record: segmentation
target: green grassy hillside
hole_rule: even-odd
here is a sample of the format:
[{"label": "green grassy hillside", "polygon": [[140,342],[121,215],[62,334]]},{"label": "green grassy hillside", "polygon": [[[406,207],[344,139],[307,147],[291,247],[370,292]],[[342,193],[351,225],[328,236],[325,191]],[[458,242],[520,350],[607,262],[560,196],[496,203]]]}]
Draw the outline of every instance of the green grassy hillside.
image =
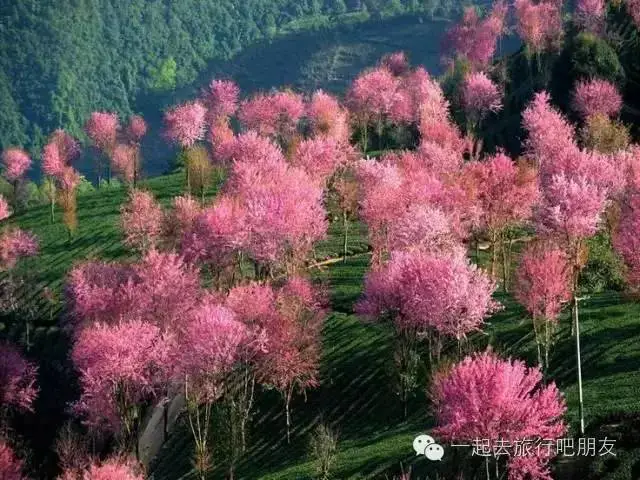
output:
[{"label": "green grassy hillside", "polygon": [[[434,465],[423,459],[415,459],[411,446],[412,437],[431,426],[427,398],[421,394],[412,401],[409,418],[402,421],[402,407],[390,388],[388,367],[390,356],[390,333],[385,326],[365,324],[353,315],[352,307],[361,292],[363,276],[368,268],[364,231],[360,229],[352,240],[351,257],[346,263],[339,262],[311,271],[315,277],[329,282],[331,287],[332,311],[325,325],[320,388],[311,392],[306,402],[300,397],[293,402],[294,432],[290,446],[284,440],[281,398],[275,392],[265,392],[260,397],[255,414],[248,454],[239,467],[237,479],[312,479],[313,467],[307,456],[308,434],[319,419],[332,424],[340,433],[340,446],[335,479],[381,478],[403,465],[412,465],[421,478],[434,478]],[[73,398],[75,387],[68,384],[67,340],[57,325],[58,306],[47,303],[42,294],[45,285],[59,293],[65,275],[73,263],[91,258],[123,259],[131,256],[122,246],[118,223],[119,207],[125,196],[124,189],[84,194],[79,199],[79,231],[75,239],[68,244],[62,224],[49,225],[47,207],[36,208],[11,220],[37,234],[41,241],[41,256],[23,261],[16,272],[31,279],[20,294],[21,314],[4,317],[0,328],[11,338],[24,341],[28,323],[31,347],[30,355],[40,360],[42,395],[38,402],[38,420],[27,420],[27,427],[44,434],[37,439],[43,449],[59,427],[66,402]],[[580,476],[576,462],[562,463],[562,479],[583,478],[631,479],[640,464],[638,452],[633,445],[640,427],[631,413],[640,409],[640,306],[612,293],[605,293],[586,300],[581,313],[585,406],[591,436],[603,437],[604,433],[619,440],[619,456],[605,466],[597,461],[588,465],[586,469],[623,472],[610,476]],[[535,350],[531,327],[523,311],[508,295],[500,294],[499,299],[506,307],[490,319],[485,334],[472,338],[473,347],[482,348],[490,343],[499,351],[535,362]],[[568,418],[575,430],[577,414],[577,397],[574,346],[565,316],[554,351],[551,374],[567,397],[569,407]],[[168,480],[190,477],[191,440],[184,427],[179,425],[153,464],[154,479]],[[183,177],[177,174],[149,179],[145,183],[165,205],[182,190]],[[330,238],[317,248],[317,257],[322,258],[340,255],[340,228],[332,224]],[[48,457],[36,455],[33,460],[45,468]],[[447,461],[436,468],[446,471]],[[220,470],[210,478],[222,478]]]}]

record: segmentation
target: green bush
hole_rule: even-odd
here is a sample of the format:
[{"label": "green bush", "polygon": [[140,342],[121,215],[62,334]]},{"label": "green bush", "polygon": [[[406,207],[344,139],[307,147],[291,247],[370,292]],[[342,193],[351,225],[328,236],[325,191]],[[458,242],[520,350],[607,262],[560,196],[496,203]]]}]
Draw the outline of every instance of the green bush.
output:
[{"label": "green bush", "polygon": [[614,290],[619,291],[623,289],[625,284],[624,275],[624,265],[621,259],[614,250],[612,246],[610,234],[606,231],[602,231],[587,241],[589,251],[587,264],[582,272],[580,280],[580,288],[591,293],[597,293],[609,290]]}]

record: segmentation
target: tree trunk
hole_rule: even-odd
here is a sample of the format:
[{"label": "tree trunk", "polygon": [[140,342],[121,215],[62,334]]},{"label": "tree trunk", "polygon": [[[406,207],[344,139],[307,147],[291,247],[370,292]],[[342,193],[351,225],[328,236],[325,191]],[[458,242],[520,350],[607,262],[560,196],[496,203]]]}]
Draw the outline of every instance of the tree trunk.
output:
[{"label": "tree trunk", "polygon": [[50,206],[50,223],[53,224],[55,223],[55,198],[52,197],[51,199]]},{"label": "tree trunk", "polygon": [[581,354],[579,322],[578,311],[578,299],[574,293],[575,323],[576,352],[578,380],[579,400],[580,430],[581,435],[584,435],[585,431],[583,396],[582,376],[581,367]]},{"label": "tree trunk", "polygon": [[491,275],[492,279],[496,280],[497,260],[497,236],[495,232],[491,232],[491,242],[492,254]]},{"label": "tree trunk", "polygon": [[14,192],[13,193],[13,204],[14,212],[18,213],[18,191],[19,181],[17,178],[13,183]]},{"label": "tree trunk", "polygon": [[285,403],[286,424],[287,436],[287,443],[290,444],[290,436],[291,422],[290,407],[290,403],[292,395],[293,386],[290,386],[286,394]]},{"label": "tree trunk", "polygon": [[368,147],[368,127],[367,123],[364,123],[362,129],[362,142],[363,154],[365,154],[366,155]]},{"label": "tree trunk", "polygon": [[164,404],[163,409],[163,443],[167,441],[168,437],[168,412],[170,404],[171,403],[167,400]]},{"label": "tree trunk", "polygon": [[508,269],[507,256],[506,247],[504,239],[501,242],[502,255],[503,279],[503,290],[505,293],[508,292]]},{"label": "tree trunk", "polygon": [[349,225],[348,222],[347,214],[346,210],[344,211],[343,212],[343,227],[344,231],[343,248],[343,263],[346,263],[347,258],[348,240],[348,229]]}]

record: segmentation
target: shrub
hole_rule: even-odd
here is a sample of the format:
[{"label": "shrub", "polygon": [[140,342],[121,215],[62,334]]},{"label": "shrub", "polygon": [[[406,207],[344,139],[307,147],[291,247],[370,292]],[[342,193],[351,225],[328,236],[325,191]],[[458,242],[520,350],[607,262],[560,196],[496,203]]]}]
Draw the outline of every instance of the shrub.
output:
[{"label": "shrub", "polygon": [[338,435],[328,426],[321,423],[316,428],[311,438],[310,445],[310,453],[316,464],[316,469],[319,480],[327,480],[330,478],[331,470],[335,461],[338,441]]}]

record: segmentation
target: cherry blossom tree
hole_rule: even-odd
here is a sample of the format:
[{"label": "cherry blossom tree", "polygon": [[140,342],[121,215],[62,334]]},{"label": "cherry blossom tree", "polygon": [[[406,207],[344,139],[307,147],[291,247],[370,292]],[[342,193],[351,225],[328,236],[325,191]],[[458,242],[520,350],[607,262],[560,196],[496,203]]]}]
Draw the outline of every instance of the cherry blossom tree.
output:
[{"label": "cherry blossom tree", "polygon": [[141,144],[142,138],[146,135],[148,128],[144,118],[138,115],[132,115],[125,130],[124,138],[126,146],[118,145],[114,151],[113,162],[116,168],[125,178],[125,180],[132,184],[135,188],[140,175],[141,161]]},{"label": "cherry blossom tree", "polygon": [[203,92],[203,103],[207,110],[207,115],[210,122],[224,118],[232,117],[236,112],[238,108],[238,101],[240,90],[238,86],[233,81],[227,80],[213,80]]},{"label": "cherry blossom tree", "polygon": [[31,160],[27,152],[18,148],[11,148],[3,151],[2,156],[3,176],[10,182],[15,182],[19,180],[24,176],[31,165]]},{"label": "cherry blossom tree", "polygon": [[305,108],[302,96],[289,90],[268,94],[261,93],[241,103],[238,116],[245,128],[256,131],[261,135],[269,137],[276,142],[286,151],[292,141],[297,129],[300,120],[305,112]]},{"label": "cherry blossom tree", "polygon": [[164,332],[177,328],[182,318],[198,304],[200,296],[200,279],[196,270],[175,253],[163,253],[152,250],[145,255],[141,261],[134,264],[126,264],[95,262],[89,262],[78,265],[70,273],[65,287],[71,325],[76,333],[88,325],[95,323],[114,325],[122,318],[137,318],[154,324]]},{"label": "cherry blossom tree", "polygon": [[406,97],[410,111],[411,123],[419,124],[423,115],[436,120],[448,118],[448,105],[443,92],[437,80],[431,77],[427,71],[422,67],[417,67],[409,72],[399,79],[400,83],[400,87]]},{"label": "cherry blossom tree", "polygon": [[79,473],[72,470],[65,471],[59,480],[144,480],[141,466],[132,460],[116,457],[100,462],[94,461],[85,469]]},{"label": "cherry blossom tree", "polygon": [[640,27],[640,2],[637,0],[626,0],[625,5],[626,5],[626,9],[629,14],[632,18],[636,26]]},{"label": "cherry blossom tree", "polygon": [[382,66],[386,68],[395,76],[399,77],[404,75],[408,73],[410,69],[408,58],[404,52],[400,51],[401,52],[394,52],[390,54],[383,56],[379,63]]},{"label": "cherry blossom tree", "polygon": [[0,409],[5,417],[6,411],[28,412],[33,412],[34,408],[33,404],[38,394],[38,388],[36,384],[37,368],[33,363],[25,359],[16,347],[3,341],[0,345]]},{"label": "cherry blossom tree", "polygon": [[307,107],[306,113],[310,126],[311,132],[314,137],[321,136],[326,136],[331,138],[340,143],[348,143],[350,135],[348,113],[339,103],[337,99],[321,90],[317,90],[313,95]]},{"label": "cherry blossom tree", "polygon": [[233,148],[236,146],[234,133],[226,119],[222,119],[211,123],[209,129],[209,134],[208,138],[212,151],[212,159],[215,165],[222,167],[227,166],[231,161],[233,154]]},{"label": "cherry blossom tree", "polygon": [[31,165],[31,160],[27,152],[19,148],[10,148],[2,152],[2,157],[3,177],[13,185],[14,210],[18,205],[18,190],[21,181],[30,167]]},{"label": "cherry blossom tree", "polygon": [[129,194],[128,200],[121,208],[121,224],[125,237],[124,243],[133,249],[145,252],[154,247],[161,235],[164,215],[163,211],[150,192],[139,190],[132,190]]},{"label": "cherry blossom tree", "polygon": [[211,304],[205,304],[195,311],[185,327],[181,340],[181,348],[191,353],[178,357],[177,375],[182,386],[187,404],[189,426],[195,442],[194,464],[201,479],[204,480],[211,465],[209,441],[210,435],[211,413],[213,404],[224,395],[227,379],[239,358],[241,349],[249,339],[249,334],[246,326],[236,319],[232,311],[222,306]]},{"label": "cherry blossom tree", "polygon": [[239,202],[245,214],[245,226],[247,234],[247,243],[242,248],[264,273],[272,271],[273,267],[280,267],[290,272],[296,269],[303,263],[316,241],[325,237],[327,226],[323,202],[323,189],[315,184],[303,170],[288,165],[284,160],[281,152],[273,146],[265,148],[255,135],[248,134],[238,139],[239,147],[246,143],[247,155],[239,156],[232,168],[224,191]]},{"label": "cherry blossom tree", "polygon": [[482,213],[481,220],[481,225],[489,234],[492,247],[492,258],[491,271],[492,277],[496,279],[496,272],[498,248],[500,246],[503,254],[503,287],[507,290],[510,259],[510,250],[511,244],[506,237],[506,231],[508,227],[522,223],[530,219],[532,215],[534,205],[539,199],[538,181],[535,170],[523,162],[517,164],[503,153],[499,153],[481,162],[474,162],[468,166],[475,178],[475,186],[477,190],[477,198]]},{"label": "cherry blossom tree", "polygon": [[133,144],[139,144],[144,136],[146,135],[148,128],[147,124],[142,116],[136,115],[132,115],[130,118],[126,128],[126,137],[129,142]]},{"label": "cherry blossom tree", "polygon": [[13,213],[10,208],[8,203],[4,196],[0,195],[0,221],[4,220],[10,217]]},{"label": "cherry blossom tree", "polygon": [[173,197],[172,208],[164,217],[163,232],[163,242],[173,249],[181,250],[183,244],[183,240],[191,236],[193,233],[195,223],[202,211],[200,203],[189,195]]},{"label": "cherry blossom tree", "polygon": [[614,236],[613,243],[616,250],[623,258],[627,267],[627,279],[633,288],[637,288],[640,283],[640,249],[638,232],[640,232],[640,196],[634,192],[629,192],[624,200],[622,212],[619,224]]},{"label": "cherry blossom tree", "polygon": [[166,138],[184,149],[192,148],[196,143],[204,138],[205,128],[206,107],[201,103],[196,101],[182,104],[169,109],[164,116]]},{"label": "cherry blossom tree", "polygon": [[125,294],[124,285],[133,284],[133,271],[131,266],[114,263],[96,262],[86,262],[77,265],[69,272],[65,287],[65,302],[69,310],[69,319],[74,329],[78,330],[87,325],[98,322],[111,324],[116,322],[133,309],[133,301]]},{"label": "cherry blossom tree", "polygon": [[11,447],[4,440],[0,439],[0,471],[3,480],[26,480],[26,477],[22,474],[23,466],[23,461],[18,458]]},{"label": "cherry blossom tree", "polygon": [[391,118],[392,113],[399,103],[404,101],[400,87],[400,82],[387,67],[379,67],[372,70],[361,73],[353,82],[349,89],[346,99],[347,105],[354,116],[362,132],[362,146],[365,153],[368,147],[368,127],[374,125],[379,138],[381,137],[385,122]]},{"label": "cherry blossom tree", "polygon": [[485,273],[469,263],[462,252],[451,254],[438,254],[415,252],[393,252],[390,261],[383,267],[368,274],[365,283],[364,298],[358,303],[357,311],[366,316],[380,318],[390,315],[397,331],[410,330],[429,335],[432,350],[438,359],[442,345],[442,338],[449,336],[459,341],[463,340],[470,332],[480,330],[486,317],[499,308],[499,304],[492,300],[491,296],[495,289],[495,285]]},{"label": "cherry blossom tree", "polygon": [[333,183],[330,192],[331,197],[334,201],[342,219],[343,235],[343,262],[346,263],[348,250],[349,228],[350,221],[356,217],[358,209],[359,187],[357,180],[351,168],[345,170]]},{"label": "cherry blossom tree", "polygon": [[471,131],[475,131],[478,127],[480,123],[488,114],[497,112],[502,109],[502,95],[497,86],[484,72],[476,72],[467,76],[464,82],[462,90],[462,103],[469,120]]},{"label": "cherry blossom tree", "polygon": [[[563,305],[571,300],[570,277],[570,266],[567,260],[566,253],[554,245],[547,243],[533,244],[523,253],[517,274],[515,297],[527,310],[532,317],[538,352],[538,362],[545,373],[549,367],[549,353],[552,342],[552,334],[558,321],[558,317]],[[544,358],[541,351],[541,345],[544,349]]]},{"label": "cherry blossom tree", "polygon": [[374,264],[380,264],[384,254],[390,250],[388,238],[392,227],[392,223],[396,220],[398,213],[406,210],[406,200],[402,173],[399,168],[388,161],[365,160],[358,163],[356,174],[361,187],[360,200],[360,217],[368,226],[370,242],[374,251]]},{"label": "cherry blossom tree", "polygon": [[130,320],[111,325],[96,323],[83,328],[78,334],[72,349],[71,358],[75,367],[79,373],[79,380],[82,392],[80,398],[74,405],[75,412],[82,417],[87,427],[98,432],[116,435],[124,448],[128,449],[134,446],[138,457],[138,447],[137,436],[142,414],[141,407],[165,389],[171,373],[173,345],[171,337],[162,333],[158,327],[150,323],[138,320]]},{"label": "cherry blossom tree", "polygon": [[133,146],[125,144],[118,144],[114,149],[112,157],[112,163],[115,169],[127,183],[133,186],[135,184],[137,175],[138,168],[137,164],[138,160],[138,150]]},{"label": "cherry blossom tree", "polygon": [[563,34],[562,11],[562,3],[552,0],[546,0],[535,4],[532,0],[516,0],[514,4],[517,22],[517,31],[531,53],[536,55],[538,59],[542,52],[557,49]]},{"label": "cherry blossom tree", "polygon": [[[541,233],[553,236],[557,238],[567,253],[571,267],[572,313],[573,321],[572,331],[576,337],[576,342],[579,342],[578,305],[578,289],[580,273],[586,262],[587,254],[585,244],[585,239],[595,234],[597,230],[607,204],[607,189],[590,182],[587,178],[580,176],[571,177],[564,174],[554,175],[543,190],[542,200],[537,212],[537,228]],[[579,361],[579,346],[578,348],[578,363]]]},{"label": "cherry blossom tree", "polygon": [[309,176],[322,186],[326,185],[330,177],[341,167],[346,166],[351,152],[345,145],[330,137],[321,137],[302,141],[298,144],[291,159],[291,163],[295,166],[302,168]]},{"label": "cherry blossom tree", "polygon": [[563,164],[565,158],[576,155],[578,148],[574,140],[574,128],[559,111],[551,106],[551,97],[545,90],[535,94],[533,99],[523,112],[523,125],[528,134],[525,144],[528,154],[540,168],[541,178],[543,182],[554,173],[554,165]]},{"label": "cherry blossom tree", "polygon": [[581,0],[576,3],[574,18],[574,22],[579,26],[585,30],[595,34],[603,34],[605,26],[606,6],[604,0]]},{"label": "cherry blossom tree", "polygon": [[603,114],[613,118],[618,115],[622,106],[622,98],[616,87],[612,83],[605,80],[595,79],[587,81],[581,81],[577,83],[573,92],[573,109],[584,119],[597,114]]},{"label": "cherry blossom tree", "polygon": [[495,53],[498,39],[503,35],[505,28],[505,19],[508,5],[504,2],[500,1],[494,3],[492,9],[484,19],[480,18],[475,7],[465,7],[461,21],[447,32],[444,43],[444,50],[455,54],[468,60],[475,69],[482,69],[490,63]]},{"label": "cherry blossom tree", "polygon": [[559,111],[550,105],[550,98],[547,92],[539,92],[523,113],[523,124],[529,135],[525,144],[528,151],[528,156],[538,165],[541,185],[544,190],[554,176],[563,175],[573,178],[583,178],[599,188],[607,191],[612,196],[620,193],[624,181],[621,170],[617,167],[613,158],[596,152],[580,150],[574,139],[574,129]]},{"label": "cherry blossom tree", "polygon": [[182,251],[185,257],[189,262],[203,264],[209,268],[218,286],[222,286],[224,272],[231,270],[231,283],[233,283],[233,274],[236,260],[240,260],[239,255],[248,240],[245,209],[239,201],[228,196],[219,196],[212,206],[205,208],[194,220],[192,229],[185,234],[182,239]]},{"label": "cherry blossom tree", "polygon": [[6,271],[14,268],[19,259],[37,255],[39,247],[37,238],[32,234],[15,227],[4,230],[0,236],[0,270]]},{"label": "cherry blossom tree", "polygon": [[[110,182],[110,164],[113,151],[116,145],[118,133],[120,129],[119,119],[116,113],[108,112],[93,112],[85,124],[84,129],[87,135],[95,147],[107,160],[106,164],[108,168],[108,179]],[[97,170],[98,182],[99,186],[102,178],[102,172],[104,165],[100,156],[98,156],[96,166]]]},{"label": "cherry blossom tree", "polygon": [[56,130],[51,136],[42,153],[42,165],[44,173],[50,177],[48,184],[47,192],[50,202],[50,215],[51,223],[55,222],[55,203],[57,199],[63,210],[63,222],[67,228],[70,241],[77,227],[76,205],[76,190],[81,180],[79,173],[75,170],[72,164],[80,155],[81,151],[78,141],[62,130]]},{"label": "cherry blossom tree", "polygon": [[[436,421],[435,436],[449,442],[472,442],[478,439],[488,439],[494,453],[499,448],[513,449],[516,441],[533,440],[557,440],[568,430],[562,418],[566,410],[565,402],[554,382],[547,385],[542,384],[542,373],[539,368],[528,368],[521,360],[503,360],[490,351],[469,356],[449,369],[435,374],[430,391]],[[531,451],[526,462],[508,460],[509,478],[518,478],[526,473],[522,468],[536,462],[540,475],[532,478],[551,480],[548,464],[556,449]],[[496,478],[499,478],[500,456],[495,456],[496,466]],[[489,479],[489,457],[486,457],[487,475]],[[509,455],[509,460],[515,456]]]},{"label": "cherry blossom tree", "polygon": [[452,230],[448,216],[438,208],[425,205],[412,205],[406,213],[398,218],[389,234],[389,248],[393,251],[411,251],[415,250],[430,253],[451,253],[462,248],[456,235]]},{"label": "cherry blossom tree", "polygon": [[287,442],[290,442],[291,419],[290,405],[293,395],[296,391],[303,393],[308,389],[319,385],[318,375],[319,369],[322,325],[326,314],[324,308],[325,300],[321,292],[317,291],[307,280],[300,277],[291,277],[276,294],[275,300],[279,312],[266,327],[268,342],[267,351],[260,361],[258,376],[262,381],[276,388],[282,395],[285,407]]}]

